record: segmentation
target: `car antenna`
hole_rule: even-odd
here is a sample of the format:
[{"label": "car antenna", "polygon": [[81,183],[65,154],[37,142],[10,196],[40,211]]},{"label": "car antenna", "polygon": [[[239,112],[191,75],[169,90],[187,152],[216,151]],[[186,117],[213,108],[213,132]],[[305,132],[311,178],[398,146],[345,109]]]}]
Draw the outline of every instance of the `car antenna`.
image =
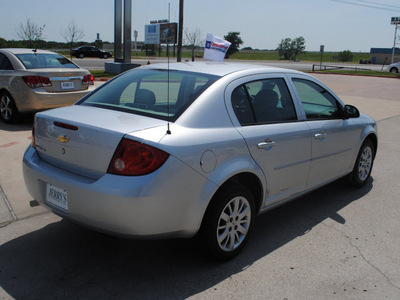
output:
[{"label": "car antenna", "polygon": [[167,116],[167,132],[165,132],[169,135],[171,134],[170,125],[170,105],[169,101],[170,83],[170,68],[169,63],[170,65],[169,50],[169,36],[167,33]]}]

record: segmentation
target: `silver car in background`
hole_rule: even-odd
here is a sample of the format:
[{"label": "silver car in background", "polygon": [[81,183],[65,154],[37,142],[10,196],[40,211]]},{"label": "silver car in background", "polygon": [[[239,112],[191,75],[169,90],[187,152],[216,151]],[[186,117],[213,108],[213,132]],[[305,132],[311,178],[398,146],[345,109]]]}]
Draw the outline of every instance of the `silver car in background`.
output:
[{"label": "silver car in background", "polygon": [[396,63],[391,64],[388,66],[387,67],[388,72],[395,73],[399,73],[400,71],[400,62],[398,62]]},{"label": "silver car in background", "polygon": [[228,259],[238,254],[245,244],[257,215],[344,176],[355,186],[363,186],[370,176],[377,148],[377,133],[375,120],[359,113],[356,107],[346,105],[322,83],[310,75],[295,71],[253,65],[199,62],[190,63],[158,64],[141,67],[124,73],[105,84],[73,106],[37,113],[34,122],[32,143],[25,152],[23,160],[23,172],[27,189],[34,198],[58,215],[103,232],[130,237],[149,238],[191,237],[198,234],[207,250],[218,258]]},{"label": "silver car in background", "polygon": [[19,114],[32,112],[69,105],[74,103],[94,89],[94,80],[93,76],[89,71],[82,69],[66,58],[54,52],[43,50],[21,49],[5,49],[0,49],[0,116],[3,121],[7,123],[12,123],[18,119]]}]

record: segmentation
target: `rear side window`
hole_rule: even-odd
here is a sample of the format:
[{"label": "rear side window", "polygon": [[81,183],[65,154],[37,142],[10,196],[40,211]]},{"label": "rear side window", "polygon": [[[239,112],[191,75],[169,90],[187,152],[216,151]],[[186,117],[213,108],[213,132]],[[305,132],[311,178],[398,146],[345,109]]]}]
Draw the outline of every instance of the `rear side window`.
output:
[{"label": "rear side window", "polygon": [[175,121],[197,97],[220,77],[201,73],[185,72],[172,70],[169,72],[165,70],[135,70],[130,72],[125,73],[109,83],[92,95],[81,102],[80,105],[88,105],[124,111],[167,120]]},{"label": "rear side window", "polygon": [[13,68],[11,62],[9,60],[4,54],[0,53],[0,70],[13,70]]},{"label": "rear side window", "polygon": [[314,120],[327,119],[331,119],[340,118],[339,106],[336,100],[330,93],[320,86],[313,82],[308,80],[295,78],[294,77],[293,81],[301,100],[304,109],[306,114],[307,119]]},{"label": "rear side window", "polygon": [[58,54],[48,53],[28,53],[26,54],[16,54],[16,56],[22,63],[25,67],[27,69],[50,68],[72,68],[77,69],[78,67],[66,58]]},{"label": "rear side window", "polygon": [[295,110],[292,99],[285,82],[283,78],[277,78],[273,79],[268,79],[246,83],[236,88],[233,92],[231,98],[233,108],[238,119],[241,125],[248,125],[258,123],[258,124],[269,123],[284,122],[297,120],[297,116]]}]

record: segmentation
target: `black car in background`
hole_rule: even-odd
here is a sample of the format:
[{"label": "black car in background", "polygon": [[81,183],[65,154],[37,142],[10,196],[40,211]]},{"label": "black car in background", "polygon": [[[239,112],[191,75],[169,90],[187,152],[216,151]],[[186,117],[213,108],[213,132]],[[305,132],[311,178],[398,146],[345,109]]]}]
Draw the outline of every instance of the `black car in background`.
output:
[{"label": "black car in background", "polygon": [[72,50],[71,51],[71,56],[75,56],[77,58],[91,57],[95,57],[107,59],[107,58],[112,57],[112,54],[110,53],[111,52],[103,51],[93,46],[81,46],[77,48]]}]

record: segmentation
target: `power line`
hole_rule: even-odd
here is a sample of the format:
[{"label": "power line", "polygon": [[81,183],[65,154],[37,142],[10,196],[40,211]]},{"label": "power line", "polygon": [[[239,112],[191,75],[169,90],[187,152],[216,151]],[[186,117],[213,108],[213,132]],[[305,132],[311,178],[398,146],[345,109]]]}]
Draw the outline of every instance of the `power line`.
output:
[{"label": "power line", "polygon": [[393,8],[397,10],[400,10],[400,6],[385,4],[371,1],[363,0],[357,0],[355,1],[367,3],[375,5],[383,6],[389,8]]},{"label": "power line", "polygon": [[[357,6],[370,8],[382,10],[394,12],[400,12],[400,7],[396,6],[389,5],[385,4],[378,3],[370,1],[357,0],[357,1],[366,3],[370,3],[368,4],[364,4],[346,1],[344,0],[330,0],[330,1],[342,3]],[[373,6],[373,5],[378,5],[385,6],[387,7],[383,7]],[[369,4],[374,4],[372,5]]]}]

